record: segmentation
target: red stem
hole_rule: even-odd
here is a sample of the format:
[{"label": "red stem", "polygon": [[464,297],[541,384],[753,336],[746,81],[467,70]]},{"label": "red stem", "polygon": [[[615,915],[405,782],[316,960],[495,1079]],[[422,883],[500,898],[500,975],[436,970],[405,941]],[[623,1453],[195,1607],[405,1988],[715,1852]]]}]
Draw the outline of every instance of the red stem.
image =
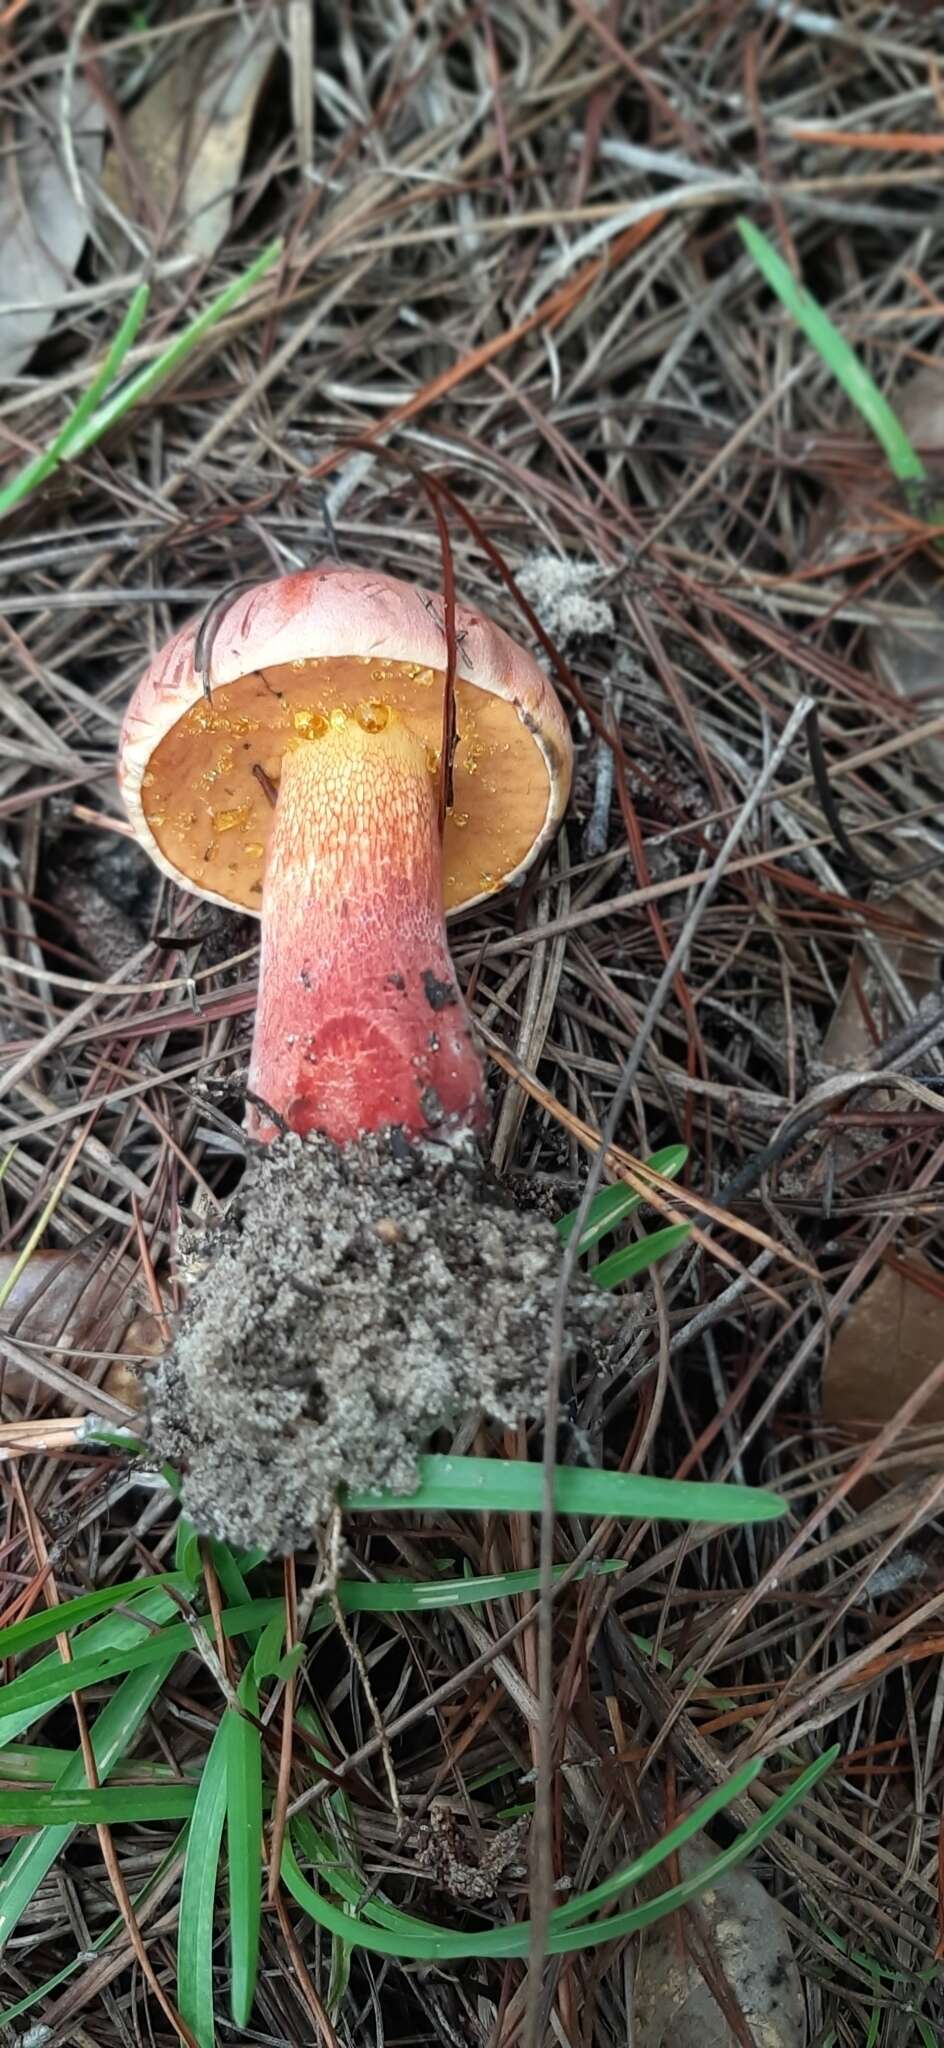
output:
[{"label": "red stem", "polygon": [[247,1128],[255,1138],[270,1139],[284,1125],[300,1134],[319,1129],[343,1145],[364,1132],[398,1125],[412,1138],[481,1127],[487,1118],[484,1078],[464,1003],[456,986],[445,933],[436,784],[427,767],[425,748],[384,706],[371,708],[368,726],[337,712],[320,737],[306,739],[285,752],[269,847],[263,897],[260,984],[250,1071],[250,1094],[275,1114],[270,1120],[257,1105],[247,1110]]}]

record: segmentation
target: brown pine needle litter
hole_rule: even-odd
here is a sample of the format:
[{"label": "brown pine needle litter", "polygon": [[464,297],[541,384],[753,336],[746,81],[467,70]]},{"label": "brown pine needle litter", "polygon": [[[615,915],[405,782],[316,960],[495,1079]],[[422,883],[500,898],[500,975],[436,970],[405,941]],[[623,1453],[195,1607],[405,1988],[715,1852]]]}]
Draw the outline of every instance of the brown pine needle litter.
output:
[{"label": "brown pine needle litter", "polygon": [[[84,2043],[429,2042],[439,2048],[659,2048],[633,2008],[644,1930],[587,1948],[554,1946],[552,1911],[617,1871],[756,1754],[766,1763],[699,1847],[724,1848],[835,1742],[840,1756],[750,1863],[781,1908],[804,1988],[807,2042],[932,2048],[944,2028],[941,1362],[896,1416],[894,1353],[867,1362],[892,1388],[886,1422],[819,1418],[829,1342],[880,1271],[944,1270],[944,917],[940,660],[914,696],[895,688],[889,635],[913,653],[941,607],[938,480],[944,471],[939,13],[931,6],[631,5],[628,0],[406,0],[72,7],[20,0],[0,11],[0,494],[37,457],[57,457],[0,523],[0,1255],[20,1253],[62,1180],[41,1244],[88,1262],[82,1319],[0,1303],[0,1627],[35,1626],[4,1682],[38,1674],[70,1602],[119,1587],[112,1622],[140,1652],[171,1621],[183,1645],[148,1692],[148,1666],[88,1676],[104,1603],[68,1633],[75,1689],[25,1717],[0,1697],[0,2042]],[[574,800],[555,852],[518,901],[497,895],[451,929],[455,964],[492,1061],[494,1167],[507,1197],[554,1222],[576,1208],[605,1133],[603,1181],[645,1197],[589,1262],[675,1223],[687,1238],[609,1297],[605,1343],[563,1349],[553,1455],[558,1464],[772,1488],[789,1503],[784,1519],[728,1528],[559,1514],[544,1526],[544,1561],[570,1573],[540,1637],[541,1516],[454,1512],[345,1514],[284,1567],[184,1540],[168,1485],[89,1431],[136,1425],[127,1397],[179,1317],[188,1249],[237,1188],[258,926],[173,892],[128,836],[113,780],[122,708],[158,646],[227,588],[335,557],[442,589],[444,533],[457,589],[550,664],[578,745]],[[744,248],[737,216],[764,230],[891,403],[941,359],[940,390],[921,418],[922,487],[904,488]],[[471,1936],[530,1921],[532,1950],[424,1965],[348,1946],[316,1926],[280,1878],[305,1824],[323,1841],[319,1890]],[[676,1917],[677,1955],[696,1954],[726,2041],[760,2039],[695,1907]],[[542,1424],[501,1427],[467,1414],[432,1449],[542,1464]],[[477,1603],[381,1602],[386,1588],[529,1572]],[[73,1756],[73,1788],[119,1799],[78,1827],[42,1819]],[[75,421],[141,284],[149,287],[117,349],[109,417]],[[683,1184],[639,1164],[673,1143],[689,1148]],[[228,1946],[259,1917],[258,1978]],[[673,1865],[607,1911],[646,1901],[679,1877]],[[827,786],[807,747],[807,703],[817,708]],[[172,1591],[134,1598],[133,1581],[178,1568]],[[290,1624],[265,1651],[262,1633],[287,1591]],[[255,1635],[227,1627],[249,1599]]]}]

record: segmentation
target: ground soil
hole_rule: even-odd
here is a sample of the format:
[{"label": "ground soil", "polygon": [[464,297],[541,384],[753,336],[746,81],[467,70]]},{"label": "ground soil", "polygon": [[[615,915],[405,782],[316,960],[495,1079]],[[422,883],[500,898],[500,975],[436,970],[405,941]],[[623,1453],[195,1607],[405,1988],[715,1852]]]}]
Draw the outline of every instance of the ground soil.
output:
[{"label": "ground soil", "polygon": [[[432,1433],[475,1407],[506,1423],[539,1411],[545,1395],[551,1313],[560,1271],[560,1240],[545,1214],[510,1207],[471,1143],[407,1146],[388,1131],[341,1149],[323,1137],[288,1137],[252,1150],[243,1180],[222,1221],[190,1244],[194,1282],[170,1353],[150,1382],[147,1415],[151,1447],[183,1473],[185,1509],[202,1532],[278,1553],[306,1545],[330,1511],[341,1486],[411,1492],[418,1482],[417,1458]],[[568,1308],[570,1346],[590,1341],[605,1312],[604,1297],[583,1287]]]}]

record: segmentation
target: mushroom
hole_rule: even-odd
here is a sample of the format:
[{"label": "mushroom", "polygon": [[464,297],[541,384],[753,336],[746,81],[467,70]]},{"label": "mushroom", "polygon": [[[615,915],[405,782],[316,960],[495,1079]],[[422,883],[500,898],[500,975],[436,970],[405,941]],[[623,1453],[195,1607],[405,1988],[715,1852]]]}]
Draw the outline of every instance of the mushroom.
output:
[{"label": "mushroom", "polygon": [[452,804],[439,833],[440,747],[447,652],[444,599],[375,571],[321,565],[235,595],[216,624],[209,687],[201,674],[195,626],[188,625],[159,653],[138,686],[124,719],[118,763],[122,796],[139,840],[160,868],[183,888],[262,918],[262,945],[246,1127],[258,1139],[317,1130],[343,1145],[369,1131],[398,1126],[412,1138],[481,1128],[487,1114],[483,1071],[449,957],[444,917],[518,881],[556,832],[570,791],[571,741],[562,708],[536,661],[490,620],[457,604],[456,747]]}]

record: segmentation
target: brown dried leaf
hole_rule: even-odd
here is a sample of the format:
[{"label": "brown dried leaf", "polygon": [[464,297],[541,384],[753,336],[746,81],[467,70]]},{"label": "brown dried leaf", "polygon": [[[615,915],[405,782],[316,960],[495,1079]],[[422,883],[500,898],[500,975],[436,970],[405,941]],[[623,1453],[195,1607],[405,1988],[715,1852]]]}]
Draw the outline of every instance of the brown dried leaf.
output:
[{"label": "brown dried leaf", "polygon": [[[4,255],[0,271],[0,381],[19,373],[52,325],[57,311],[68,301],[70,284],[89,231],[88,209],[79,202],[63,160],[59,83],[39,94],[29,112],[5,136],[0,161],[0,246]],[[103,143],[103,113],[99,102],[81,78],[74,81],[68,122],[76,161],[82,177],[96,179],[101,162]]]},{"label": "brown dried leaf", "polygon": [[903,427],[929,469],[940,468],[944,461],[944,363],[933,362],[924,365],[910,377],[895,400],[895,409]]},{"label": "brown dried leaf", "polygon": [[[882,591],[882,603],[899,614],[869,628],[868,646],[880,679],[890,689],[912,700],[937,692],[938,703],[928,702],[924,708],[927,717],[940,707],[941,678],[944,673],[944,571],[925,553],[914,556]],[[913,444],[923,456],[930,477],[944,482],[944,365],[930,364],[918,371],[904,387],[895,405],[898,415]],[[944,775],[944,744],[934,740],[922,744],[925,765]]]},{"label": "brown dried leaf", "polygon": [[[885,1265],[857,1301],[835,1338],[824,1373],[822,1399],[825,1420],[841,1424],[886,1423],[944,1357],[944,1277],[917,1254],[908,1257],[907,1267]],[[944,1390],[930,1399],[921,1413],[921,1425],[944,1422]]]},{"label": "brown dried leaf", "polygon": [[[2,1337],[7,1335],[27,1345],[60,1348],[74,1346],[77,1351],[125,1351],[130,1357],[144,1353],[156,1357],[164,1347],[157,1316],[142,1311],[122,1272],[115,1273],[110,1264],[103,1284],[100,1262],[87,1253],[49,1250],[34,1252],[0,1308],[0,1386],[5,1397],[25,1401],[35,1390],[35,1382],[20,1364],[6,1357]],[[140,1406],[141,1392],[136,1373],[120,1359],[112,1360],[104,1381],[105,1390],[132,1407]],[[0,1253],[0,1288],[5,1284],[17,1261],[14,1253]],[[71,1362],[80,1375],[89,1373],[94,1360],[80,1357]]]},{"label": "brown dried leaf", "polygon": [[[103,190],[125,216],[142,221],[166,247],[169,241],[206,259],[215,253],[228,231],[256,102],[275,55],[276,43],[271,23],[264,20],[250,31],[241,21],[186,42],[179,55],[125,120],[125,156],[116,148],[108,154],[102,181]],[[105,232],[118,260],[127,261],[132,249],[113,222]]]},{"label": "brown dried leaf", "polygon": [[[929,550],[916,553],[869,595],[878,615],[865,634],[872,665],[885,688],[910,700],[924,700],[921,716],[929,717],[942,708],[941,691],[944,672],[944,556],[939,566]],[[819,508],[809,533],[809,552],[812,560],[841,562],[880,543],[897,545],[905,537],[902,529],[879,528],[875,510],[880,492],[853,491],[841,501],[831,495]],[[929,478],[944,490],[944,363],[925,364],[891,398],[897,416],[925,464]],[[924,770],[944,779],[944,741],[933,739],[922,742],[916,752]]]},{"label": "brown dried leaf", "polygon": [[[884,989],[862,946],[855,949],[852,964],[822,1046],[822,1060],[837,1068],[861,1069],[869,1065],[884,1031],[881,1007]],[[938,986],[938,958],[943,935],[901,895],[887,897],[882,904],[883,913],[917,934],[915,938],[882,929],[882,950],[917,1004]],[[880,1098],[872,1097],[871,1108],[890,1099],[886,1090]],[[877,1030],[869,1029],[869,1012],[872,1016]]]},{"label": "brown dried leaf", "polygon": [[[805,2002],[788,1930],[778,1905],[756,1878],[744,1869],[734,1869],[709,1887],[692,1911],[704,1948],[710,1949],[746,2021],[748,2034],[761,2048],[802,2048],[807,2039]],[[678,1916],[671,1916],[644,1932],[636,1978],[636,2040],[639,2048],[738,2048],[737,2040],[698,1967],[682,1946]],[[679,1859],[686,1877],[707,1858],[689,1849]]]}]

